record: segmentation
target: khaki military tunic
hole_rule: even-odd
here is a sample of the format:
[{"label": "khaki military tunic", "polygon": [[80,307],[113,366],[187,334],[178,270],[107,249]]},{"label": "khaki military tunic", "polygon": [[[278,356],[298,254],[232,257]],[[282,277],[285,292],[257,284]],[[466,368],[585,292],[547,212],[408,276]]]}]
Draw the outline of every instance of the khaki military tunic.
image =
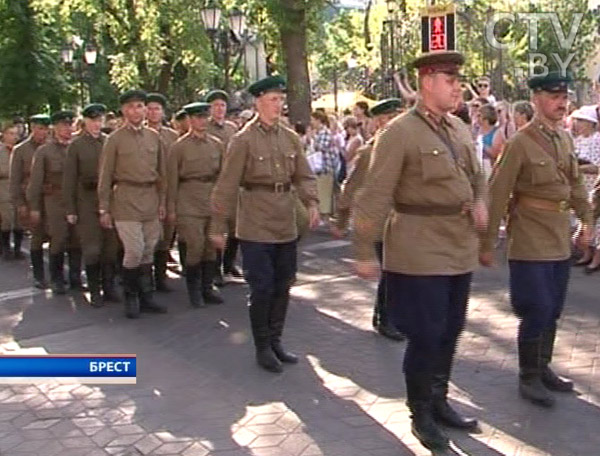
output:
[{"label": "khaki military tunic", "polygon": [[363,185],[368,171],[374,140],[372,137],[366,144],[358,148],[356,152],[356,157],[354,167],[342,187],[336,206],[336,226],[342,231],[348,228],[353,202],[357,192]]},{"label": "khaki military tunic", "polygon": [[15,218],[15,212],[14,207],[11,203],[9,188],[10,158],[10,151],[4,144],[0,144],[0,207],[1,231],[12,231]]},{"label": "khaki military tunic", "polygon": [[315,179],[304,155],[300,139],[296,133],[281,124],[267,126],[257,117],[245,125],[232,139],[229,145],[222,170],[212,195],[213,232],[219,234],[226,233],[226,219],[232,215],[237,203],[236,237],[242,240],[271,243],[282,243],[294,241],[298,236],[296,221],[295,198],[297,194],[306,206],[312,205],[317,202]]},{"label": "khaki military tunic", "polygon": [[176,214],[177,230],[187,242],[188,248],[187,263],[193,266],[201,261],[213,261],[215,257],[215,252],[208,239],[209,234],[210,208],[210,197],[221,168],[221,163],[224,152],[223,143],[216,137],[206,134],[200,137],[190,131],[180,138],[171,148],[168,161],[168,195],[167,206],[169,214]]},{"label": "khaki military tunic", "polygon": [[238,130],[238,129],[235,123],[228,121],[224,121],[223,123],[219,123],[215,120],[213,118],[209,118],[207,125],[207,133],[220,139],[223,143],[225,148],[227,148],[230,141],[233,136]]},{"label": "khaki military tunic", "polygon": [[68,147],[63,176],[63,192],[67,214],[78,216],[77,231],[81,240],[84,261],[86,265],[97,264],[101,259],[105,262],[112,262],[116,260],[118,245],[117,235],[114,229],[106,230],[100,226],[97,189],[98,183],[98,168],[101,152],[107,136],[102,133],[96,138],[86,132],[82,133],[74,139]]},{"label": "khaki military tunic", "polygon": [[145,127],[136,128],[130,125],[125,125],[117,130],[108,137],[104,145],[100,162],[98,190],[99,210],[108,211],[116,221],[134,221],[139,222],[157,220],[159,207],[164,207],[166,202],[166,166],[164,145],[156,131]]},{"label": "khaki military tunic", "polygon": [[[467,204],[486,197],[486,183],[478,162],[469,128],[459,119],[448,114],[437,118],[419,103],[417,108],[394,119],[377,136],[364,186],[357,194],[354,207],[356,256],[360,260],[375,260],[374,242],[378,240],[384,227],[384,270],[407,275],[457,275],[473,271],[478,263],[478,237],[470,215],[461,209]],[[447,137],[443,141],[436,132]]]},{"label": "khaki military tunic", "polygon": [[27,197],[31,211],[41,211],[43,206],[46,211],[48,233],[50,237],[50,250],[52,254],[58,254],[65,251],[67,247],[74,248],[78,246],[78,240],[68,225],[66,218],[66,210],[63,197],[62,186],[64,166],[68,144],[60,143],[54,137],[50,141],[36,150],[33,158],[30,181],[27,190]]},{"label": "khaki military tunic", "polygon": [[[529,124],[519,131],[509,140],[493,173],[490,185],[489,229],[482,243],[482,251],[492,251],[502,218],[508,213],[508,258],[515,260],[561,260],[569,258],[571,254],[570,233],[570,208],[574,209],[576,215],[586,223],[591,225],[592,215],[588,197],[574,152],[572,141],[567,132],[561,129],[553,131],[542,123],[538,118],[534,118]],[[538,208],[550,204],[556,208]]]}]

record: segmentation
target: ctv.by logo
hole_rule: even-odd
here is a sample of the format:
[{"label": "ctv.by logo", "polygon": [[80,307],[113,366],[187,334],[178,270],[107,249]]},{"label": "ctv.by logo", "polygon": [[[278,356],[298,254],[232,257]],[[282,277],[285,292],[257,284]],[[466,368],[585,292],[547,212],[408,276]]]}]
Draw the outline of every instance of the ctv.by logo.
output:
[{"label": "ctv.by logo", "polygon": [[[504,50],[508,48],[508,44],[498,41],[494,33],[494,29],[497,24],[502,21],[508,21],[513,23],[522,22],[528,22],[529,49],[528,58],[528,67],[529,77],[538,75],[545,76],[549,70],[547,65],[549,57],[545,54],[537,52],[539,44],[538,39],[538,32],[541,21],[549,21],[551,25],[559,47],[562,50],[566,50],[571,49],[577,35],[584,13],[573,13],[573,19],[567,34],[565,34],[557,13],[551,12],[529,13],[530,12],[519,13],[501,12],[493,15],[485,24],[485,37],[489,45],[495,49]],[[568,53],[564,59],[557,53],[551,53],[550,56],[557,66],[562,76],[566,76],[568,67],[575,56],[575,53]],[[541,69],[541,71],[536,71],[536,69]]]}]

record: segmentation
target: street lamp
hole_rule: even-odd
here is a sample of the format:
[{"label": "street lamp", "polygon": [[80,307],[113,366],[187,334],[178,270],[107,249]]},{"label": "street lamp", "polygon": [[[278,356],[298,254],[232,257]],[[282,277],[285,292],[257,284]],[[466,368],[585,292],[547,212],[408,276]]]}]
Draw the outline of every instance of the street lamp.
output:
[{"label": "street lamp", "polygon": [[[87,70],[96,63],[98,54],[97,49],[92,43],[87,43],[83,48],[83,41],[77,37],[73,37],[72,42],[64,46],[61,50],[61,59],[65,66],[71,70],[74,74],[79,83],[80,99],[81,108],[85,105],[84,86],[86,75],[86,70]],[[76,59],[75,52],[77,49],[82,49],[78,54]],[[91,87],[88,87],[88,91],[91,99]]]},{"label": "street lamp", "polygon": [[[232,56],[243,50],[243,42],[247,37],[246,17],[239,9],[235,8],[228,12],[222,9],[218,3],[214,0],[210,0],[200,11],[202,23],[211,41],[211,46],[215,62],[222,61],[224,72],[224,90],[230,93],[230,78],[231,68],[230,61]],[[218,78],[215,78],[215,85],[218,85]],[[226,15],[227,21],[221,19]],[[235,72],[236,64],[233,68],[233,72]]]},{"label": "street lamp", "polygon": [[97,60],[97,50],[93,44],[89,42],[86,46],[85,50],[84,55],[85,62],[89,65],[95,65],[95,64]]}]

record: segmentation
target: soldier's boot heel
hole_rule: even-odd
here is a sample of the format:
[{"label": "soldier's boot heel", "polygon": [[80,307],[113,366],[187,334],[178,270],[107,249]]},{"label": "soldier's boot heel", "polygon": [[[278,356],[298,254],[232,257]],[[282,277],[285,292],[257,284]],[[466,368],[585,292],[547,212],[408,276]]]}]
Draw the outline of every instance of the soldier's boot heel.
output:
[{"label": "soldier's boot heel", "polygon": [[167,264],[169,255],[168,251],[159,250],[155,252],[154,259],[154,273],[155,287],[157,292],[168,293],[174,291],[167,285]]},{"label": "soldier's boot heel", "polygon": [[269,323],[271,347],[277,358],[283,363],[294,364],[298,363],[298,358],[295,354],[285,350],[281,342],[288,308],[289,306],[289,291],[283,290],[276,293],[272,299],[272,303],[269,314]]},{"label": "soldier's boot heel", "polygon": [[279,373],[283,372],[283,366],[280,360],[276,356],[274,352],[270,346],[264,346],[256,349],[256,358],[257,364],[267,371],[275,373]]},{"label": "soldier's boot heel", "polygon": [[555,404],[555,399],[550,392],[544,385],[542,381],[542,374],[544,361],[542,354],[542,338],[538,338],[527,340],[520,340],[518,344],[519,366],[520,370],[519,379],[519,392],[522,397],[537,405],[545,407],[551,407]]},{"label": "soldier's boot heel", "polygon": [[540,376],[536,375],[534,376],[526,374],[519,379],[519,390],[521,397],[537,405],[548,408],[555,406],[555,399],[550,392],[544,385],[541,380]]},{"label": "soldier's boot heel", "polygon": [[140,311],[152,313],[160,313],[162,314],[167,313],[167,307],[156,302],[153,295],[152,276],[152,265],[150,264],[140,266],[139,285],[139,295]]},{"label": "soldier's boot heel", "polygon": [[216,267],[217,267],[215,262],[206,261],[201,263],[201,278],[202,296],[204,300],[207,304],[222,304],[224,301],[219,292],[215,287],[214,282]]},{"label": "soldier's boot heel", "polygon": [[186,282],[188,294],[191,306],[195,308],[201,308],[206,307],[206,305],[202,298],[200,282],[201,267],[199,263],[198,264],[186,266]]},{"label": "soldier's boot heel", "polygon": [[45,270],[43,254],[43,250],[32,250],[30,253],[30,260],[32,269],[33,279],[33,287],[40,289],[48,289],[48,284],[45,278]]},{"label": "soldier's boot heel", "polygon": [[66,294],[66,290],[64,276],[64,252],[59,254],[51,254],[50,257],[51,286],[52,292],[58,295],[62,295]]},{"label": "soldier's boot heel", "polygon": [[92,307],[102,307],[104,304],[101,293],[100,280],[100,264],[92,264],[90,265],[86,265],[86,272],[88,287],[90,294],[90,303]]},{"label": "soldier's boot heel", "polygon": [[70,289],[76,291],[83,291],[83,286],[81,278],[81,273],[82,253],[80,249],[70,249],[68,252],[69,280]]},{"label": "soldier's boot heel", "polygon": [[127,268],[123,267],[122,272],[123,283],[125,294],[125,300],[124,305],[126,317],[132,319],[139,318],[140,314],[140,306],[138,297],[139,291],[138,287],[139,277],[139,268]]},{"label": "soldier's boot heel", "polygon": [[121,302],[121,298],[116,288],[115,283],[115,269],[114,265],[110,263],[102,264],[102,284],[103,298],[105,302]]},{"label": "soldier's boot heel", "polygon": [[426,407],[413,411],[411,418],[411,432],[419,441],[426,448],[433,451],[446,451],[449,447],[449,438],[436,423],[430,409]]}]

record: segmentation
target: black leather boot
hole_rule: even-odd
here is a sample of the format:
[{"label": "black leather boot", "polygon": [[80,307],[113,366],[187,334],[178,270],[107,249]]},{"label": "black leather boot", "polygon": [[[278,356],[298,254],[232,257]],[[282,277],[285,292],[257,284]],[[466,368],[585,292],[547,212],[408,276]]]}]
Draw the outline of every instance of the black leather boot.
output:
[{"label": "black leather boot", "polygon": [[163,305],[156,302],[153,297],[152,270],[152,264],[140,265],[139,286],[139,293],[140,309],[142,312],[159,313],[167,313],[167,308]]},{"label": "black leather boot", "polygon": [[195,308],[199,308],[206,307],[206,305],[202,298],[201,287],[201,265],[202,264],[198,263],[193,265],[188,265],[186,268],[186,282],[188,294],[191,306]]},{"label": "black leather boot", "polygon": [[214,280],[216,268],[215,262],[209,262],[201,262],[201,276],[202,296],[204,300],[207,304],[222,304],[224,301],[217,289],[215,289],[214,284]]},{"label": "black leather boot", "polygon": [[101,294],[101,289],[100,280],[101,274],[100,265],[98,263],[90,265],[86,265],[86,272],[88,287],[90,294],[90,304],[94,307],[102,307],[104,304]]},{"label": "black leather boot", "polygon": [[472,430],[476,428],[478,424],[477,420],[473,418],[467,418],[460,415],[457,411],[452,408],[447,399],[449,377],[444,374],[437,374],[433,376],[432,383],[433,405],[433,415],[435,420],[440,423],[449,427],[460,429]]},{"label": "black leather boot", "polygon": [[45,289],[49,287],[45,279],[45,269],[43,255],[43,250],[32,250],[30,253],[30,259],[32,268],[33,278],[33,287],[40,289]]},{"label": "black leather boot", "polygon": [[574,389],[573,381],[559,376],[551,369],[549,365],[552,361],[554,344],[555,344],[556,332],[557,328],[555,322],[552,326],[545,330],[542,336],[541,354],[542,362],[542,371],[541,378],[543,383],[550,391],[571,393]]},{"label": "black leather boot", "polygon": [[230,275],[235,278],[243,278],[243,275],[236,266],[235,262],[237,255],[239,241],[234,234],[230,234],[227,238],[225,248],[223,254],[223,274]]},{"label": "black leather boot", "polygon": [[407,398],[407,403],[411,413],[411,429],[412,433],[420,442],[425,447],[433,451],[443,451],[449,448],[449,440],[447,436],[434,420],[432,406],[431,375],[427,374],[413,375],[406,374]]},{"label": "black leather boot", "polygon": [[177,244],[177,245],[179,253],[179,257],[181,268],[181,273],[184,277],[186,274],[186,269],[187,249],[187,245],[185,241],[179,240],[178,239]]},{"label": "black leather boot", "polygon": [[216,261],[212,264],[214,264],[214,270],[212,274],[213,281],[214,285],[220,288],[225,285],[222,269],[223,256],[223,252],[217,249],[216,257]]},{"label": "black leather boot", "polygon": [[283,368],[281,362],[276,356],[271,345],[271,332],[269,328],[269,317],[271,302],[269,298],[251,299],[249,310],[252,331],[256,352],[256,360],[259,366],[270,372],[277,373],[283,372]]},{"label": "black leather boot", "polygon": [[24,259],[24,255],[22,251],[22,243],[24,236],[24,231],[22,230],[13,230],[14,253],[14,258],[18,260]]},{"label": "black leather boot", "polygon": [[125,304],[125,313],[126,317],[132,319],[139,318],[140,314],[139,291],[139,276],[140,272],[139,268],[127,268],[123,267],[121,271],[123,283],[125,299],[124,306]]},{"label": "black leather boot", "polygon": [[519,376],[519,389],[521,396],[535,404],[545,407],[551,407],[555,404],[555,399],[550,392],[544,385],[542,381],[541,339],[532,339],[534,340],[520,341],[518,343],[520,375]]},{"label": "black leather boot", "polygon": [[11,231],[0,231],[0,241],[2,253],[2,258],[5,260],[10,260],[14,259],[12,250],[10,244],[10,239]]},{"label": "black leather boot", "polygon": [[273,298],[269,318],[269,325],[271,333],[271,347],[277,358],[284,363],[296,364],[298,361],[298,357],[294,354],[285,350],[281,342],[282,335],[285,324],[286,317],[289,304],[289,292],[282,295],[275,295]]},{"label": "black leather boot", "polygon": [[159,250],[154,253],[154,275],[155,287],[157,292],[171,292],[172,290],[167,284],[167,264],[169,255],[169,251]]},{"label": "black leather boot", "polygon": [[80,249],[69,249],[68,252],[69,278],[70,290],[82,290],[83,288],[81,277],[81,273],[82,253]]},{"label": "black leather boot", "polygon": [[103,263],[101,267],[102,271],[102,280],[103,298],[105,302],[121,302],[121,297],[120,297],[115,285],[115,265],[112,263]]},{"label": "black leather boot", "polygon": [[64,295],[66,292],[64,276],[64,252],[57,254],[50,254],[50,264],[49,266],[51,278],[51,287],[54,294],[60,295]]}]

